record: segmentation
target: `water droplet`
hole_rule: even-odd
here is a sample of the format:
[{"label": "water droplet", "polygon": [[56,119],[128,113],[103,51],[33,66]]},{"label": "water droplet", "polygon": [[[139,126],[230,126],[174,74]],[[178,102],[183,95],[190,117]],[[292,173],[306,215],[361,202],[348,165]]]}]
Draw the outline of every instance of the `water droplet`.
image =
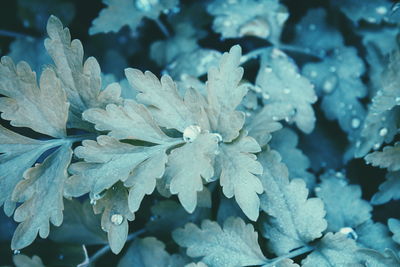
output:
[{"label": "water droplet", "polygon": [[115,226],[121,225],[124,219],[124,217],[120,214],[114,214],[111,216],[111,220],[112,224],[117,225]]},{"label": "water droplet", "polygon": [[223,138],[222,137],[219,133],[213,133],[216,137],[218,141],[218,142],[222,142]]},{"label": "water droplet", "polygon": [[355,240],[357,240],[358,236],[356,232],[350,227],[344,227],[340,229],[339,232],[340,233],[344,234],[348,238]]},{"label": "water droplet", "polygon": [[272,58],[274,59],[282,57],[286,57],[285,53],[282,51],[276,48],[273,48],[271,55]]},{"label": "water droplet", "polygon": [[97,201],[95,199],[91,199],[90,202],[91,205],[96,205]]},{"label": "water droplet", "polygon": [[379,131],[379,135],[383,137],[384,136],[386,136],[388,132],[388,129],[386,128],[381,128]]},{"label": "water droplet", "polygon": [[377,22],[376,18],[373,17],[370,17],[366,18],[367,21],[371,23],[376,23]]},{"label": "water droplet", "polygon": [[321,188],[319,187],[315,187],[314,189],[314,193],[315,191],[316,193],[321,191]]},{"label": "water droplet", "polygon": [[315,31],[316,29],[316,25],[314,24],[310,24],[309,27],[310,32],[311,31]]},{"label": "water droplet", "polygon": [[268,66],[264,68],[264,71],[267,73],[271,73],[272,72],[272,68]]},{"label": "water droplet", "polygon": [[20,250],[14,250],[13,253],[15,255],[17,255],[21,253]]},{"label": "water droplet", "polygon": [[289,94],[291,92],[289,88],[285,88],[283,91],[284,94]]},{"label": "water droplet", "polygon": [[277,121],[280,119],[276,116],[272,116],[272,120]]},{"label": "water droplet", "polygon": [[396,97],[395,100],[397,104],[400,104],[400,97]]},{"label": "water droplet", "polygon": [[262,97],[266,100],[270,99],[270,95],[266,93],[264,93],[263,92]]},{"label": "water droplet", "polygon": [[154,6],[158,4],[158,0],[136,0],[135,3],[136,8],[141,11],[146,12],[150,11],[152,8]]},{"label": "water droplet", "polygon": [[383,6],[380,6],[375,9],[376,13],[380,15],[384,15],[388,12],[387,8]]},{"label": "water droplet", "polygon": [[331,93],[336,87],[338,82],[338,79],[336,75],[329,75],[325,80],[322,86],[323,91],[327,94]]},{"label": "water droplet", "polygon": [[336,69],[337,70],[335,66],[330,66],[329,71],[334,73],[335,71],[336,73]]},{"label": "water droplet", "polygon": [[375,143],[373,146],[374,151],[375,150],[379,149],[381,144],[379,143]]},{"label": "water droplet", "polygon": [[256,93],[261,93],[262,91],[261,87],[257,85],[253,87],[253,88]]},{"label": "water droplet", "polygon": [[356,118],[353,118],[351,121],[351,126],[353,129],[357,129],[360,125],[361,123],[360,119]]},{"label": "water droplet", "polygon": [[245,112],[245,116],[248,117],[252,116],[251,115],[251,113],[249,112]]},{"label": "water droplet", "polygon": [[313,70],[313,71],[310,72],[310,76],[313,78],[317,77],[318,75],[318,73],[317,72]]},{"label": "water droplet", "polygon": [[201,128],[199,126],[195,125],[191,125],[186,128],[185,129],[183,133],[183,140],[186,142],[193,142],[198,136],[201,132]]},{"label": "water droplet", "polygon": [[361,141],[357,141],[355,144],[355,147],[358,148],[360,147],[361,143]]}]

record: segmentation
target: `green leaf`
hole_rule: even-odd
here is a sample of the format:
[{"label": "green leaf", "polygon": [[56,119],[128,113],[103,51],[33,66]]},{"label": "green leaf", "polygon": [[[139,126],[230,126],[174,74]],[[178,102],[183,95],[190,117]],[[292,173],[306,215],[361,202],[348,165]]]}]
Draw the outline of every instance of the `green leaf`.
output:
[{"label": "green leaf", "polygon": [[400,142],[396,142],[393,146],[385,146],[381,152],[379,151],[368,154],[365,158],[366,162],[373,165],[373,166],[377,166],[381,168],[387,168],[389,172],[390,171],[392,172],[400,170]]},{"label": "green leaf", "polygon": [[216,158],[215,168],[217,176],[219,176],[221,187],[222,185],[224,195],[228,198],[235,196],[236,201],[248,218],[254,221],[258,219],[260,202],[258,194],[262,194],[263,190],[262,183],[256,175],[261,175],[263,171],[261,164],[256,160],[256,156],[252,153],[258,153],[261,149],[257,142],[251,137],[245,135],[243,132],[236,140],[231,143],[226,144],[224,143],[220,145],[220,152]]},{"label": "green leaf", "polygon": [[54,241],[60,243],[81,244],[88,245],[107,244],[107,238],[100,225],[100,216],[94,214],[92,206],[87,199],[84,203],[81,203],[77,200],[64,200],[64,217],[62,225],[59,227],[52,228],[49,238]]},{"label": "green leaf", "polygon": [[183,228],[175,230],[172,235],[174,240],[182,247],[187,247],[187,255],[191,257],[202,257],[202,261],[211,267],[216,266],[236,266],[259,265],[265,263],[266,259],[262,253],[259,245],[257,241],[258,235],[251,224],[246,225],[243,219],[231,217],[224,222],[223,229],[215,222],[204,220],[200,228],[190,222]]},{"label": "green leaf", "polygon": [[83,48],[81,42],[76,39],[71,41],[71,36],[68,28],[64,28],[60,20],[54,16],[50,16],[47,25],[47,30],[49,37],[45,41],[45,45],[46,49],[54,61],[56,68],[57,76],[62,82],[62,86],[66,93],[71,106],[69,118],[69,123],[73,126],[86,129],[87,125],[81,122],[81,113],[89,108],[101,107],[102,108],[111,103],[118,103],[121,101],[120,96],[121,87],[116,83],[112,83],[102,90],[101,79],[101,71],[97,59],[90,57],[83,63]]},{"label": "green leaf", "polygon": [[212,177],[214,176],[213,161],[218,148],[218,137],[214,134],[206,133],[204,134],[200,134],[197,138],[181,147],[173,149],[168,157],[168,161],[165,173],[165,178],[172,194],[177,194],[182,206],[191,214],[197,206],[197,193],[203,190],[203,179],[207,182],[211,181]]},{"label": "green leaf", "polygon": [[240,103],[248,91],[248,87],[245,83],[239,84],[243,75],[243,68],[239,66],[241,55],[241,47],[237,45],[231,48],[229,52],[223,54],[219,62],[219,66],[210,68],[208,72],[207,90],[208,112],[208,116],[210,121],[211,129],[215,132],[221,135],[224,142],[230,142],[239,136],[239,130],[243,127],[245,119],[243,112],[240,112],[235,110]]},{"label": "green leaf", "polygon": [[184,259],[178,255],[170,255],[165,249],[165,245],[160,241],[153,237],[148,237],[141,239],[136,239],[128,249],[117,265],[119,267],[128,267],[132,266],[139,267],[149,267],[182,266],[186,263]]},{"label": "green leaf", "polygon": [[103,0],[103,3],[108,6],[101,10],[98,17],[93,20],[93,24],[89,31],[91,35],[100,33],[117,32],[125,25],[129,26],[134,32],[144,17],[156,20],[161,12],[172,8],[178,4],[178,0],[168,0],[150,1],[138,0],[134,1],[128,0]]},{"label": "green leaf", "polygon": [[398,172],[388,172],[386,175],[386,181],[379,186],[379,191],[372,196],[371,203],[374,205],[380,205],[388,202],[391,200],[396,200],[400,199],[400,171],[396,171]]},{"label": "green leaf", "polygon": [[358,185],[348,185],[347,179],[340,173],[328,172],[320,177],[322,182],[319,186],[315,188],[316,195],[324,202],[326,213],[326,219],[328,222],[328,231],[338,231],[344,227],[349,227],[354,228],[370,219],[372,208],[368,201],[362,199],[361,187]]},{"label": "green leaf", "polygon": [[108,189],[106,193],[103,198],[97,200],[94,206],[94,210],[96,214],[102,213],[101,224],[102,229],[107,233],[108,239],[111,249],[113,253],[118,254],[122,249],[127,239],[129,228],[128,221],[133,221],[135,217],[133,213],[129,210],[128,205],[128,193],[126,189],[122,184],[118,183],[109,190]]},{"label": "green leaf", "polygon": [[196,263],[191,263],[184,266],[187,267],[207,267],[209,266],[202,262],[198,262]]},{"label": "green leaf", "polygon": [[314,251],[305,258],[302,262],[302,267],[313,267],[317,266],[319,267],[342,266],[360,266],[360,259],[356,253],[358,249],[354,240],[346,238],[346,236],[340,233],[332,234],[334,233],[327,233],[321,240],[316,247]]},{"label": "green leaf", "polygon": [[316,102],[317,98],[314,91],[314,87],[306,77],[300,75],[298,68],[291,58],[279,49],[267,49],[263,55],[261,61],[261,65],[256,80],[256,85],[260,87],[263,95],[265,105],[275,104],[278,111],[281,109],[287,110],[290,106],[290,112],[286,116],[286,121],[294,121],[299,128],[306,133],[310,133],[314,127],[316,119],[311,105]]},{"label": "green leaf", "polygon": [[390,230],[393,234],[393,240],[398,244],[400,244],[400,220],[394,219],[395,218],[390,218],[388,221],[388,226]]},{"label": "green leaf", "polygon": [[56,226],[60,226],[63,220],[63,191],[64,183],[67,178],[67,168],[70,162],[72,155],[72,151],[68,144],[64,144],[44,160],[44,162],[29,169],[24,173],[24,180],[20,181],[13,192],[12,200],[25,202],[17,208],[14,215],[14,220],[20,222],[14,234],[11,244],[12,249],[20,249],[25,247],[32,243],[36,237],[38,233],[42,238],[46,238],[49,234],[50,228],[50,222]]},{"label": "green leaf", "polygon": [[45,266],[42,261],[41,258],[35,255],[31,258],[30,257],[23,254],[18,254],[20,255],[16,255],[13,257],[13,261],[16,267],[45,267]]},{"label": "green leaf", "polygon": [[306,245],[310,242],[322,236],[322,232],[326,229],[327,223],[324,218],[325,212],[322,201],[317,198],[308,198],[308,192],[305,183],[302,179],[295,179],[289,181],[287,168],[281,161],[281,157],[276,151],[270,150],[266,150],[260,154],[259,159],[263,166],[264,172],[261,178],[265,191],[261,197],[261,207],[269,216],[263,223],[263,235],[268,239],[269,247],[276,255],[283,255],[296,248]]},{"label": "green leaf", "polygon": [[371,220],[369,220],[356,228],[355,230],[357,234],[357,243],[367,248],[373,249],[378,251],[383,252],[387,249],[390,249],[395,251],[399,249],[392,239],[391,235],[387,226],[379,222],[375,223]]},{"label": "green leaf", "polygon": [[35,131],[55,137],[63,137],[67,134],[65,126],[67,118],[69,105],[67,101],[65,93],[62,88],[60,81],[52,69],[46,68],[43,72],[40,78],[40,87],[37,85],[36,76],[27,63],[22,61],[15,66],[10,57],[2,57],[0,67],[0,93],[7,97],[0,97],[0,109],[2,118],[11,121],[11,125],[19,127],[29,127]]},{"label": "green leaf", "polygon": [[386,251],[382,253],[374,250],[366,249],[359,249],[357,252],[357,256],[362,260],[363,264],[362,266],[381,267],[396,267],[400,265],[400,260],[396,254],[395,253],[395,252],[389,249],[385,250]]}]

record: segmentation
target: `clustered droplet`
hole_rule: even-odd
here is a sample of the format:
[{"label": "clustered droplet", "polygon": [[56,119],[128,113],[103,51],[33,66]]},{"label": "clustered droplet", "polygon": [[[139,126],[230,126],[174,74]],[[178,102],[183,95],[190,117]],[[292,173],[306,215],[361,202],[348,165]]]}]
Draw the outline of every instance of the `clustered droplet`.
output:
[{"label": "clustered droplet", "polygon": [[111,217],[111,223],[117,226],[122,224],[122,223],[124,219],[124,217],[120,214],[113,214]]},{"label": "clustered droplet", "polygon": [[340,229],[339,232],[340,233],[344,234],[348,238],[355,240],[357,240],[358,236],[356,232],[350,227],[344,227]]},{"label": "clustered droplet", "polygon": [[183,133],[183,138],[185,142],[189,142],[190,143],[194,141],[200,134],[201,133],[201,129],[199,126],[195,125],[191,125],[187,127],[186,127]]}]

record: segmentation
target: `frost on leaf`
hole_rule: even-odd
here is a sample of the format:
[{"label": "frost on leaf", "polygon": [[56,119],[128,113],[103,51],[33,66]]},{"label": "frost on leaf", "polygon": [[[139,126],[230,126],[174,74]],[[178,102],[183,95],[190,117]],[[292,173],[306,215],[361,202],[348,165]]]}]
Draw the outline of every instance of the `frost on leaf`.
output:
[{"label": "frost on leaf", "polygon": [[[348,227],[354,228],[370,219],[372,208],[368,201],[361,199],[361,188],[357,185],[348,185],[347,180],[342,173],[338,172],[339,173],[328,172],[319,178],[323,181],[319,186],[315,188],[316,194],[324,203],[326,212],[326,219],[328,222],[328,231],[339,231],[341,228]],[[336,197],[340,194],[340,198]]]},{"label": "frost on leaf", "polygon": [[280,4],[278,0],[267,0],[263,1],[249,0],[227,1],[221,0],[217,0],[208,5],[207,9],[210,14],[214,16],[213,27],[214,31],[220,33],[223,38],[235,38],[247,36],[253,36],[269,40],[275,44],[279,43],[282,30],[285,23],[289,15],[286,7]]},{"label": "frost on leaf", "polygon": [[234,196],[237,203],[249,219],[256,221],[259,215],[260,200],[258,194],[261,194],[264,190],[261,181],[256,175],[261,175],[264,170],[253,153],[258,153],[261,149],[257,142],[252,138],[242,133],[234,142],[220,145],[220,152],[216,160],[215,168],[217,169],[216,173],[219,177],[223,192],[226,197],[231,198]]},{"label": "frost on leaf", "polygon": [[329,266],[361,266],[360,260],[357,254],[357,246],[354,240],[348,238],[344,235],[340,233],[332,234],[334,233],[327,233],[321,240],[316,247],[317,248],[302,261],[302,267]]},{"label": "frost on leaf", "polygon": [[161,12],[172,8],[178,4],[178,0],[103,0],[103,3],[108,6],[101,10],[98,17],[93,20],[93,24],[89,31],[91,35],[100,33],[117,32],[125,25],[129,26],[134,32],[144,17],[156,20]]},{"label": "frost on leaf", "polygon": [[182,247],[186,247],[188,256],[195,258],[202,257],[201,260],[209,266],[237,266],[260,265],[266,262],[266,259],[263,255],[257,240],[258,236],[251,224],[246,224],[242,219],[231,217],[226,220],[222,228],[215,222],[207,220],[202,221],[201,228],[190,222],[183,228],[175,230],[172,235],[174,240]]},{"label": "frost on leaf", "polygon": [[71,41],[71,36],[68,28],[64,28],[61,22],[58,18],[51,16],[48,21],[47,30],[49,36],[45,41],[45,47],[55,63],[57,76],[62,82],[62,87],[66,93],[71,106],[69,117],[69,125],[87,130],[87,126],[81,120],[81,113],[89,108],[102,107],[110,103],[118,103],[121,101],[120,96],[121,87],[116,83],[112,83],[102,90],[101,79],[101,72],[100,67],[96,59],[92,57],[83,62],[83,58],[84,54],[82,45],[80,41],[76,39]]},{"label": "frost on leaf", "polygon": [[306,245],[313,240],[322,236],[322,232],[326,229],[327,223],[324,218],[325,214],[322,199],[314,198],[308,198],[308,191],[303,180],[299,179],[295,179],[289,181],[288,169],[281,161],[281,157],[276,151],[270,150],[266,150],[260,154],[259,159],[263,166],[264,172],[261,178],[265,191],[261,197],[261,209],[268,214],[268,218],[263,222],[264,236],[268,239],[269,247],[276,255],[283,255],[296,248]]},{"label": "frost on leaf", "polygon": [[134,214],[129,210],[128,205],[128,194],[127,189],[120,184],[116,184],[114,187],[107,191],[104,197],[98,200],[94,206],[94,210],[96,214],[102,213],[101,224],[102,229],[108,234],[108,240],[112,251],[117,254],[121,251],[127,239],[129,228],[128,221],[134,220]]},{"label": "frost on leaf", "polygon": [[326,116],[330,120],[338,120],[340,126],[345,132],[349,134],[349,139],[354,140],[361,127],[361,123],[365,115],[365,110],[359,99],[365,97],[367,91],[366,87],[362,81],[361,76],[365,70],[364,62],[358,57],[356,48],[343,47],[334,50],[333,54],[325,58],[322,62],[306,64],[303,68],[302,73],[310,79],[315,84],[317,94],[322,97],[321,106]]},{"label": "frost on leaf", "polygon": [[184,258],[177,254],[171,255],[165,250],[165,244],[153,237],[148,237],[141,239],[136,239],[130,246],[127,251],[118,263],[117,267],[128,267],[132,266],[143,267],[154,267],[177,266],[184,266],[185,262],[186,263]]},{"label": "frost on leaf", "polygon": [[276,109],[291,110],[286,116],[286,121],[294,121],[299,128],[305,133],[309,133],[313,130],[315,123],[315,117],[313,109],[311,105],[317,100],[313,86],[307,78],[299,74],[299,70],[293,60],[280,50],[274,48],[268,50],[263,54],[259,71],[256,79],[256,83],[265,95],[264,100],[264,105],[275,105]]},{"label": "frost on leaf", "polygon": [[20,181],[13,192],[12,197],[13,201],[24,201],[24,203],[17,208],[14,215],[14,220],[20,222],[14,234],[11,244],[12,249],[21,249],[31,244],[39,233],[40,237],[45,238],[49,235],[50,227],[50,222],[56,226],[60,226],[63,220],[63,216],[62,212],[64,208],[63,203],[63,191],[64,183],[67,178],[67,168],[70,162],[72,155],[72,151],[68,145],[63,145],[54,152],[41,163],[27,170],[24,174],[24,180]]}]

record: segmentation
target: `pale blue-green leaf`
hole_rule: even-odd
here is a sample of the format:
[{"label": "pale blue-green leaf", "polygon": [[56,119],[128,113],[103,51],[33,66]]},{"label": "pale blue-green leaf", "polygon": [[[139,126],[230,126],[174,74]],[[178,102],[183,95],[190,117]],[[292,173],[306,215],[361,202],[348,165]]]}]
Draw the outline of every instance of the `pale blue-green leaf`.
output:
[{"label": "pale blue-green leaf", "polygon": [[89,30],[89,34],[93,35],[93,34],[113,32],[118,32],[122,27],[126,25],[130,27],[132,31],[135,31],[144,17],[156,20],[161,12],[172,8],[178,4],[179,0],[158,0],[154,1],[140,0],[103,0],[103,3],[108,6],[101,10],[98,17],[92,21],[92,26]]},{"label": "pale blue-green leaf", "polygon": [[61,226],[52,228],[49,238],[56,242],[63,243],[76,244],[95,245],[107,243],[107,236],[102,230],[100,224],[100,216],[94,214],[93,208],[88,199],[85,202],[81,203],[77,200],[73,199],[64,201],[64,218]]},{"label": "pale blue-green leaf", "polygon": [[393,234],[392,239],[398,244],[400,244],[400,220],[392,218],[391,217],[388,221],[388,226],[390,230]]},{"label": "pale blue-green leaf", "polygon": [[181,147],[175,149],[170,153],[165,171],[165,177],[169,186],[170,192],[177,195],[183,207],[191,214],[197,206],[197,193],[203,190],[203,178],[205,182],[209,182],[214,175],[213,162],[216,153],[218,149],[218,139],[215,134],[205,133],[199,135],[197,138]]},{"label": "pale blue-green leaf", "polygon": [[354,228],[367,221],[371,218],[371,214],[372,208],[368,201],[362,199],[361,187],[358,185],[349,185],[347,180],[342,173],[327,172],[323,175],[320,178],[322,182],[319,186],[315,188],[316,195],[324,202],[326,213],[326,219],[328,222],[328,231],[338,231],[344,227],[349,227]]},{"label": "pale blue-green leaf", "polygon": [[208,267],[208,265],[202,262],[198,262],[196,263],[191,263],[184,266],[186,267]]},{"label": "pale blue-green leaf", "polygon": [[391,200],[396,200],[400,199],[400,171],[396,171],[398,172],[388,172],[386,175],[386,181],[379,186],[379,191],[372,196],[371,203],[374,205],[380,205],[388,202]]},{"label": "pale blue-green leaf", "polygon": [[284,259],[280,261],[276,264],[274,265],[277,267],[299,267],[301,266],[293,262],[293,260],[289,259]]},{"label": "pale blue-green leaf", "polygon": [[[93,195],[99,194],[104,190],[109,188],[118,181],[125,181],[131,176],[136,176],[131,178],[137,182],[140,181],[144,183],[143,190],[149,193],[149,185],[155,184],[153,179],[160,178],[163,171],[163,164],[166,160],[165,152],[168,147],[177,143],[169,143],[165,145],[147,146],[137,146],[121,142],[112,137],[106,136],[98,136],[97,141],[87,140],[83,141],[81,146],[75,149],[76,156],[84,159],[84,162],[78,162],[71,165],[70,171],[73,175],[66,181],[65,194],[69,196],[80,196],[89,192]],[[155,158],[159,160],[158,164],[162,164],[149,173],[144,173],[143,170],[149,168],[147,162],[154,162]],[[130,185],[136,183],[131,180]]]},{"label": "pale blue-green leaf", "polygon": [[122,249],[127,239],[129,228],[128,221],[133,221],[135,217],[133,213],[129,210],[128,205],[128,193],[126,188],[122,184],[118,183],[108,190],[102,199],[97,200],[94,206],[94,210],[96,214],[102,213],[101,222],[101,226],[104,231],[107,232],[108,239],[111,249],[113,253],[118,254]]},{"label": "pale blue-green leaf", "polygon": [[101,72],[100,67],[96,59],[91,56],[83,63],[84,50],[80,41],[76,39],[71,41],[71,36],[68,28],[64,28],[60,20],[54,16],[50,16],[47,25],[47,32],[49,36],[45,41],[45,47],[55,63],[57,75],[62,82],[63,88],[71,105],[69,120],[70,125],[86,129],[87,125],[81,121],[81,113],[87,109],[96,107],[103,108],[109,103],[121,103],[120,92],[120,86],[116,83],[112,83],[103,90],[101,90]]},{"label": "pale blue-green leaf", "polygon": [[276,151],[270,150],[266,150],[259,155],[259,160],[263,165],[264,172],[261,178],[265,191],[261,198],[261,209],[268,214],[268,218],[263,222],[263,235],[268,239],[269,247],[276,255],[283,255],[296,248],[306,245],[313,240],[322,236],[322,232],[326,229],[327,223],[324,218],[325,212],[322,201],[317,198],[308,198],[308,190],[303,180],[297,179],[289,180],[287,167],[281,161],[281,157]]},{"label": "pale blue-green leaf", "polygon": [[307,171],[310,167],[310,161],[306,155],[297,147],[299,142],[297,134],[292,130],[288,128],[283,128],[283,129],[272,134],[272,139],[270,145],[272,149],[277,151],[282,157],[282,161],[287,167],[289,171],[289,176],[291,179],[295,178],[299,178],[303,179],[306,183],[308,189],[312,189],[315,184],[315,176],[311,172]]},{"label": "pale blue-green leaf", "polygon": [[110,131],[107,135],[120,139],[134,139],[159,144],[160,144],[170,141],[172,139],[165,135],[155,122],[146,107],[131,100],[125,100],[123,106],[118,106],[114,104],[110,104],[106,106],[105,110],[103,109],[95,108],[87,110],[82,114],[82,118],[95,124],[95,128],[100,131]]},{"label": "pale blue-green leaf", "polygon": [[13,263],[14,263],[16,267],[45,267],[40,257],[36,255],[32,256],[32,258],[23,254],[19,254],[14,256],[13,257]]},{"label": "pale blue-green leaf", "polygon": [[220,134],[225,142],[229,142],[239,136],[239,131],[243,126],[245,118],[243,113],[235,110],[241,102],[248,90],[248,86],[245,84],[239,84],[243,76],[243,68],[239,66],[241,55],[241,47],[237,45],[231,48],[229,52],[224,53],[220,59],[218,67],[211,67],[208,72],[208,79],[206,84],[207,88],[207,100],[209,104],[208,113],[212,131]]},{"label": "pale blue-green leaf", "polygon": [[316,102],[317,98],[314,91],[314,87],[307,78],[300,74],[297,66],[292,59],[279,49],[274,48],[272,49],[267,49],[263,55],[261,61],[261,65],[256,80],[256,84],[260,87],[263,94],[264,104],[268,105],[272,103],[276,103],[281,105],[286,110],[289,105],[290,111],[286,119],[289,122],[295,122],[298,127],[305,133],[309,133],[313,130],[316,120],[313,109],[311,105]]},{"label": "pale blue-green leaf", "polygon": [[72,155],[72,151],[68,144],[65,144],[60,147],[44,160],[43,163],[35,165],[24,173],[24,180],[20,181],[13,192],[12,198],[14,201],[23,202],[16,210],[14,216],[15,221],[20,222],[14,234],[11,244],[12,249],[21,249],[31,244],[39,233],[40,237],[45,238],[49,235],[50,227],[50,222],[56,226],[60,226],[63,220],[63,189],[65,181],[68,177],[67,168],[70,163]]},{"label": "pale blue-green leaf", "polygon": [[346,238],[346,235],[339,233],[334,234],[332,233],[327,233],[318,243],[314,251],[305,258],[302,262],[302,267],[316,267],[347,266],[361,267],[361,261],[356,253],[358,249],[354,240]]},{"label": "pale blue-green leaf", "polygon": [[52,69],[46,68],[43,72],[40,78],[40,88],[36,80],[36,74],[31,69],[27,63],[23,61],[15,65],[10,57],[2,57],[0,65],[0,93],[6,97],[0,97],[0,105],[1,117],[6,120],[10,120],[11,125],[19,127],[29,127],[35,131],[55,137],[64,137],[66,134],[66,124],[69,105],[66,98],[66,95],[62,88],[61,83]]},{"label": "pale blue-green leaf", "polygon": [[220,145],[220,152],[217,156],[215,165],[216,173],[220,180],[220,184],[223,188],[223,192],[226,197],[231,198],[235,195],[235,199],[239,206],[250,220],[256,221],[259,215],[259,210],[260,202],[258,194],[261,194],[264,190],[261,181],[256,175],[261,175],[264,170],[253,153],[258,153],[261,149],[257,142],[253,138],[248,136],[243,132],[234,142],[226,144],[224,143]]},{"label": "pale blue-green leaf", "polygon": [[221,34],[223,38],[237,38],[247,36],[253,36],[269,40],[275,44],[279,43],[282,30],[285,23],[289,15],[286,7],[280,4],[278,0],[267,0],[263,1],[251,0],[226,1],[222,0],[217,0],[208,5],[207,10],[210,14],[214,16],[213,27],[214,31]]},{"label": "pale blue-green leaf", "polygon": [[395,254],[395,252],[389,249],[385,250],[384,252],[380,252],[375,250],[367,249],[360,249],[358,250],[357,251],[357,257],[359,257],[363,264],[359,266],[374,267],[396,267],[400,266],[400,261],[399,257]]},{"label": "pale blue-green leaf", "polygon": [[376,250],[383,252],[387,249],[390,249],[395,251],[400,248],[393,242],[391,235],[387,226],[379,222],[375,223],[371,220],[369,220],[364,223],[358,226],[355,230],[357,234],[357,243],[362,246],[368,248]]},{"label": "pale blue-green leaf", "polygon": [[259,265],[265,263],[266,259],[261,250],[257,240],[258,236],[251,224],[246,225],[243,219],[231,217],[224,222],[223,229],[215,222],[204,220],[200,229],[192,223],[188,223],[185,227],[175,230],[172,235],[174,240],[181,246],[187,248],[187,255],[194,258],[202,257],[202,261],[211,267],[226,266],[236,266]]},{"label": "pale blue-green leaf", "polygon": [[377,166],[381,168],[386,168],[388,171],[393,172],[400,170],[400,142],[396,142],[393,146],[385,146],[382,151],[377,151],[369,154],[365,156],[365,161],[370,164],[374,166]]}]

